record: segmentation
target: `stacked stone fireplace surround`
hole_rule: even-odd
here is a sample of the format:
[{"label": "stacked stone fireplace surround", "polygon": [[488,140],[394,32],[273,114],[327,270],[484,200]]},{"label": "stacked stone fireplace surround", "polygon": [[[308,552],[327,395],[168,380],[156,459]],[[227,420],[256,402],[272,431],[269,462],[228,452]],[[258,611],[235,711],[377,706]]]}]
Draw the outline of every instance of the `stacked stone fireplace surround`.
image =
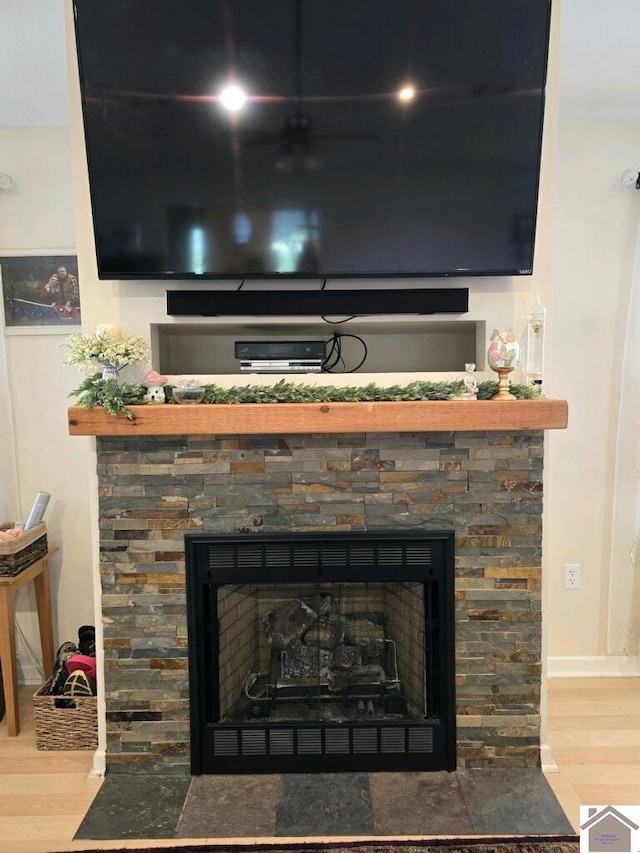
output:
[{"label": "stacked stone fireplace surround", "polygon": [[190,770],[188,650],[183,536],[188,533],[300,533],[455,529],[457,763],[459,768],[536,766],[539,762],[541,651],[541,559],[543,437],[541,430],[269,436],[97,437],[108,772],[188,774]]}]

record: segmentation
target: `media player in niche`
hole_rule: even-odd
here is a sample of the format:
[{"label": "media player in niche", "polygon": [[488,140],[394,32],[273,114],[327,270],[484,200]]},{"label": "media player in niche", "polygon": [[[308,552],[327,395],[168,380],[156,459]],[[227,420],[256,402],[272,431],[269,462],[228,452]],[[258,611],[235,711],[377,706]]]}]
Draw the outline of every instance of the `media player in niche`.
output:
[{"label": "media player in niche", "polygon": [[326,357],[326,342],[321,340],[303,341],[244,342],[238,341],[234,342],[234,353],[236,358],[240,360],[240,371],[277,373],[278,372],[320,372]]}]

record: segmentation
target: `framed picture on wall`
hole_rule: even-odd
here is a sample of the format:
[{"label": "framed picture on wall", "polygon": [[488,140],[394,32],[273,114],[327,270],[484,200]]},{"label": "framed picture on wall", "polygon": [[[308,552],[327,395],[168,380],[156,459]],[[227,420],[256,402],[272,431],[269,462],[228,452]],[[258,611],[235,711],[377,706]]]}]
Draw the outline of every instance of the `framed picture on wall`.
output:
[{"label": "framed picture on wall", "polygon": [[64,327],[79,326],[81,322],[80,288],[77,269],[77,256],[70,254],[50,255],[29,255],[0,257],[0,270],[4,308],[5,327]]}]

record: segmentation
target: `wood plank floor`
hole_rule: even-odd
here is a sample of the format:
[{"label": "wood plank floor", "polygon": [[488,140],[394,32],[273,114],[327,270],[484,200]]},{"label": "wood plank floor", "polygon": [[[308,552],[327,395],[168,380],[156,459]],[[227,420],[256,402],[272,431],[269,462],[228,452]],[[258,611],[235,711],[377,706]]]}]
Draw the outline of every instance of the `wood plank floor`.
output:
[{"label": "wood plank floor", "polygon": [[559,773],[548,773],[547,779],[573,826],[579,831],[579,805],[640,805],[640,677],[625,678],[554,678],[549,680],[549,704],[548,737],[553,757],[559,768]]},{"label": "wood plank floor", "polygon": [[36,750],[31,697],[36,688],[20,688],[21,732],[16,738],[8,738],[6,718],[0,724],[0,852],[19,851],[26,853],[70,849],[70,841],[101,785],[101,780],[88,778],[92,761],[92,753],[84,751],[40,751]]},{"label": "wood plank floor", "polygon": [[[640,678],[550,679],[548,737],[559,772],[548,774],[547,778],[573,826],[579,828],[579,805],[640,805]],[[88,752],[61,751],[49,752],[36,750],[31,703],[32,688],[21,688],[22,730],[18,738],[8,738],[6,720],[0,722],[0,853],[48,853],[95,848],[145,847],[145,842],[72,842],[75,832],[101,785],[101,780],[89,777],[93,755]],[[158,842],[157,846],[175,845],[175,841]],[[190,844],[189,839],[181,839],[177,844]]]}]

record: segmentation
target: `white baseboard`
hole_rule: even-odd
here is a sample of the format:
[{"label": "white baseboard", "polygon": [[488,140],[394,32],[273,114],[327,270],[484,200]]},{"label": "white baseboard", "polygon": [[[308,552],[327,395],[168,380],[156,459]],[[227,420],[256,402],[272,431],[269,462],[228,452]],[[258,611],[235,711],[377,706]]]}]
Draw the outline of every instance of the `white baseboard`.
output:
[{"label": "white baseboard", "polygon": [[550,743],[546,742],[541,744],[540,750],[541,766],[542,771],[546,773],[555,773],[559,772],[559,768],[552,755]]},{"label": "white baseboard", "polygon": [[640,656],[612,655],[611,656],[557,657],[550,656],[547,660],[547,676],[551,678],[556,677],[628,677],[640,675]]},{"label": "white baseboard", "polygon": [[101,778],[105,776],[106,772],[106,750],[98,748],[94,753],[92,767],[88,778]]},{"label": "white baseboard", "polygon": [[37,667],[32,663],[18,658],[17,666],[18,670],[18,683],[22,685],[36,685],[41,686],[43,683],[43,677]]}]

